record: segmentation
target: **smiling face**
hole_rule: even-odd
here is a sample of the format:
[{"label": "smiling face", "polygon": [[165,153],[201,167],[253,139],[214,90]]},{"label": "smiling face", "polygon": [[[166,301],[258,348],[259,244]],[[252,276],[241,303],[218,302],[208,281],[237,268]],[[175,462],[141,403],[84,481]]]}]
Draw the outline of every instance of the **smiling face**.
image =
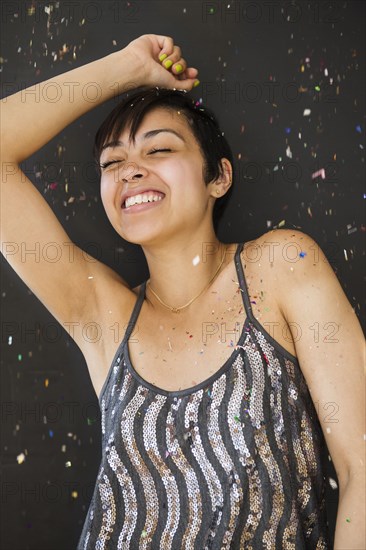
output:
[{"label": "smiling face", "polygon": [[[216,186],[212,183],[206,186],[203,177],[204,160],[198,144],[184,115],[178,112],[159,107],[146,114],[135,136],[135,144],[129,141],[129,128],[125,129],[119,137],[119,143],[104,148],[100,156],[101,172],[101,197],[107,215],[113,227],[121,237],[130,242],[143,245],[160,242],[181,236],[195,233],[204,227],[210,228],[212,224],[212,213]],[[129,205],[135,201],[129,198],[126,206],[124,199],[126,195],[130,196],[142,195],[145,200],[149,198],[156,201],[141,204]]]}]

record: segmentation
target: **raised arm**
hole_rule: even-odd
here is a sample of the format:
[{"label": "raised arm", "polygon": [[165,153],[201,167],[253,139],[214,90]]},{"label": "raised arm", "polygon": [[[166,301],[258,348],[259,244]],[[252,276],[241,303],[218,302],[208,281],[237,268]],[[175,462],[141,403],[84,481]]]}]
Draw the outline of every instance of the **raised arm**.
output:
[{"label": "raised arm", "polygon": [[[109,281],[118,279],[127,289],[127,285],[113,270],[96,260],[92,262],[82,250],[73,244],[46,201],[21,170],[19,164],[44,145],[64,128],[83,114],[116,95],[132,88],[147,86],[156,86],[191,90],[196,80],[197,69],[188,68],[179,48],[170,37],[155,35],[143,35],[119,51],[43,82],[3,99],[1,103],[1,148],[0,152],[1,172],[1,249],[4,256],[16,272],[60,323],[78,321],[84,318],[94,318],[99,294],[103,285]],[[164,67],[159,59],[163,54],[174,63],[169,68]],[[183,70],[177,71],[179,64]],[[48,100],[57,97],[57,101]],[[89,100],[93,93],[93,101]]]},{"label": "raised arm", "polygon": [[[18,163],[26,159],[44,145],[64,128],[85,113],[124,91],[142,86],[157,86],[190,90],[196,81],[197,69],[187,68],[179,47],[175,45],[172,38],[158,35],[144,35],[131,42],[122,50],[28,88],[6,98],[1,101],[1,157],[4,162],[12,161]],[[167,70],[159,60],[159,56],[166,54],[164,61],[171,60],[174,64]],[[186,69],[180,73],[176,71],[178,64]]]}]

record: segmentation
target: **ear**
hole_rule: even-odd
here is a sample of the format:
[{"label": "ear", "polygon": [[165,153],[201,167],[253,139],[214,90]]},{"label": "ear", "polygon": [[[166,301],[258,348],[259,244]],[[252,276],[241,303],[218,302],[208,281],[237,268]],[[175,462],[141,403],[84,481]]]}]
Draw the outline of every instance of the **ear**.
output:
[{"label": "ear", "polygon": [[221,163],[223,175],[221,176],[210,184],[211,190],[210,195],[215,198],[219,198],[226,194],[226,193],[232,184],[232,167],[230,162],[227,158],[222,158]]}]

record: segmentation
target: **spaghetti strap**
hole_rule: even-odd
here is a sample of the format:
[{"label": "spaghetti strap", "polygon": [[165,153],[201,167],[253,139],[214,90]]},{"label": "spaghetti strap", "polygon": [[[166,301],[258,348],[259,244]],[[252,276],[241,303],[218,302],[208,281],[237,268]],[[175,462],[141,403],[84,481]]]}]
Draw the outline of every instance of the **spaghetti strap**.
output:
[{"label": "spaghetti strap", "polygon": [[239,243],[237,249],[235,256],[235,263],[239,285],[240,290],[242,294],[243,303],[248,319],[253,322],[256,322],[256,318],[254,316],[250,302],[250,299],[248,289],[245,278],[244,271],[242,264],[240,255],[245,243]]},{"label": "spaghetti strap", "polygon": [[101,405],[105,390],[111,378],[115,364],[120,362],[120,358],[124,346],[131,334],[134,328],[135,323],[141,309],[143,301],[145,294],[146,284],[146,280],[140,287],[139,295],[136,301],[125,332],[124,336],[117,349],[114,356],[107,375],[105,379],[104,383],[98,397],[98,400]]},{"label": "spaghetti strap", "polygon": [[146,289],[146,285],[147,281],[144,281],[141,285],[139,292],[138,298],[137,299],[129,321],[127,327],[121,346],[126,342],[127,342],[134,328],[137,319],[140,312],[145,295]]}]

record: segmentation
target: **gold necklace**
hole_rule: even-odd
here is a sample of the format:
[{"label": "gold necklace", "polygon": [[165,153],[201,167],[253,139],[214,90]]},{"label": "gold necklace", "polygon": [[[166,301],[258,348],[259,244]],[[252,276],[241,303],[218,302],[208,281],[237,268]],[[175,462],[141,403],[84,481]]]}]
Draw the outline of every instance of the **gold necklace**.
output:
[{"label": "gold necklace", "polygon": [[186,304],[180,307],[174,307],[170,306],[163,301],[156,293],[152,288],[150,284],[150,278],[147,282],[151,291],[159,301],[160,303],[170,310],[175,313],[178,313],[183,309],[187,307],[203,293],[209,286],[213,281],[218,273],[223,263],[226,256],[226,249],[225,252],[221,261],[220,264],[215,272],[215,273],[207,285],[199,294],[192,299]]}]

